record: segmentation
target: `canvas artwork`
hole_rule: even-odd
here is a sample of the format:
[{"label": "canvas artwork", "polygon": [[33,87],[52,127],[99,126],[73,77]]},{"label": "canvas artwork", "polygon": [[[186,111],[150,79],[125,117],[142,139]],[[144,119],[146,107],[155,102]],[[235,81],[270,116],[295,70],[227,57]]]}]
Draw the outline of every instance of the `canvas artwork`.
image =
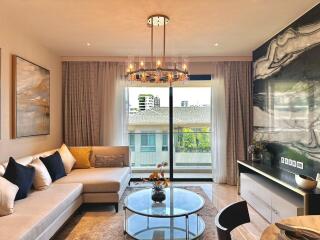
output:
[{"label": "canvas artwork", "polygon": [[22,58],[17,56],[13,56],[13,99],[13,138],[42,135],[46,135],[50,133],[50,72],[46,69]]},{"label": "canvas artwork", "polygon": [[[296,173],[304,174],[315,177],[317,172],[320,172],[320,57],[320,4],[259,48],[253,52],[254,62],[253,66],[254,76],[254,89],[253,93],[254,117],[254,137],[259,141],[267,142],[267,148],[273,155],[274,164]],[[297,161],[302,162],[303,165],[297,166]]]}]

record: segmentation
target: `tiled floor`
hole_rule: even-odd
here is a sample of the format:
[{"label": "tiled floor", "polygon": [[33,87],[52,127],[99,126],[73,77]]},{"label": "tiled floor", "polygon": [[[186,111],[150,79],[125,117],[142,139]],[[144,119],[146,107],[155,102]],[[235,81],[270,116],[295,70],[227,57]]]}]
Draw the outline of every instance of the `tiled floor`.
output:
[{"label": "tiled floor", "polygon": [[[195,185],[200,186],[208,196],[218,211],[226,206],[231,203],[242,200],[242,199],[237,193],[237,189],[235,186],[231,186],[223,184],[205,183],[201,182],[197,183],[172,183],[175,185],[179,186]],[[238,240],[254,240],[259,239],[263,231],[269,224],[265,219],[261,217],[258,213],[249,206],[249,211],[251,222],[247,224],[245,224],[238,228],[233,231],[233,239]]]}]

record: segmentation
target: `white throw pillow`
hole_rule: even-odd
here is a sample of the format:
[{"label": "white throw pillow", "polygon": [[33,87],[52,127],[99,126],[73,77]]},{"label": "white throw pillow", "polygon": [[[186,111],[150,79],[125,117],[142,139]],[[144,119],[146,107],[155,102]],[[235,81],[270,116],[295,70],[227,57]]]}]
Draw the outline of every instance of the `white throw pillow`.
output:
[{"label": "white throw pillow", "polygon": [[0,216],[3,216],[8,215],[13,213],[14,209],[14,201],[17,193],[19,189],[18,186],[12,183],[6,179],[2,177],[0,177]]},{"label": "white throw pillow", "polygon": [[58,151],[61,157],[62,161],[64,165],[65,172],[68,174],[70,173],[76,161],[76,160],[69,150],[67,146],[64,143]]},{"label": "white throw pillow", "polygon": [[0,164],[0,176],[4,176],[3,175],[5,172],[5,168],[3,164]]},{"label": "white throw pillow", "polygon": [[32,162],[28,165],[35,168],[35,173],[33,181],[33,185],[36,190],[44,190],[48,188],[52,182],[52,180],[48,171],[46,167],[40,159],[36,158],[32,160]]}]

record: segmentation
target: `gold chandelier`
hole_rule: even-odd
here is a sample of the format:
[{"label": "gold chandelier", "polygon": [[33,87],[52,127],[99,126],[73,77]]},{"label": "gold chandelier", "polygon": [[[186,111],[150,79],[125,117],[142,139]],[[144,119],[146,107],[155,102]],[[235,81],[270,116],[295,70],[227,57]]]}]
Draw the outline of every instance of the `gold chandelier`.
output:
[{"label": "gold chandelier", "polygon": [[[169,22],[169,18],[164,15],[153,15],[148,18],[147,23],[151,30],[151,56],[149,62],[141,61],[140,60],[137,64],[134,60],[129,62],[126,76],[127,76],[130,81],[150,82],[161,83],[168,83],[171,85],[172,82],[179,81],[184,81],[188,80],[188,73],[187,66],[186,62],[171,61],[169,62],[166,61],[166,26]],[[161,58],[155,58],[153,48],[153,37],[154,27],[160,27],[163,26],[163,54]]]}]

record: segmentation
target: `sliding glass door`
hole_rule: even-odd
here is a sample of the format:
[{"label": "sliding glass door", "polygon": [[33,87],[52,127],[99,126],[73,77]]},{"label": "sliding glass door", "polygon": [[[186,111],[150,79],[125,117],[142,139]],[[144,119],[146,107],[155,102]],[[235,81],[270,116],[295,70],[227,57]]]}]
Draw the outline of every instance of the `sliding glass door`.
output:
[{"label": "sliding glass door", "polygon": [[170,87],[155,86],[149,87],[144,86],[140,87],[129,87],[129,140],[131,155],[131,161],[133,174],[133,178],[138,178],[147,177],[152,170],[156,169],[156,165],[164,161],[168,163],[166,171],[166,176],[172,179],[207,179],[212,178],[211,141],[211,88],[202,83],[198,82],[191,85],[187,84]]},{"label": "sliding glass door", "polygon": [[197,87],[184,85],[180,87],[173,87],[173,137],[174,141],[173,152],[173,177],[177,179],[180,178],[192,178],[197,179],[208,178],[212,178],[211,142],[211,87]]},{"label": "sliding glass door", "polygon": [[[150,87],[129,87],[129,119],[128,123],[130,151],[131,151],[131,164],[133,172],[133,178],[143,178],[148,176],[152,171],[156,169],[157,164],[165,161],[169,163],[169,154],[168,156],[169,148],[168,142],[169,124],[169,96],[168,87],[161,87],[154,86]],[[169,177],[169,167],[166,171],[166,177]]]}]

